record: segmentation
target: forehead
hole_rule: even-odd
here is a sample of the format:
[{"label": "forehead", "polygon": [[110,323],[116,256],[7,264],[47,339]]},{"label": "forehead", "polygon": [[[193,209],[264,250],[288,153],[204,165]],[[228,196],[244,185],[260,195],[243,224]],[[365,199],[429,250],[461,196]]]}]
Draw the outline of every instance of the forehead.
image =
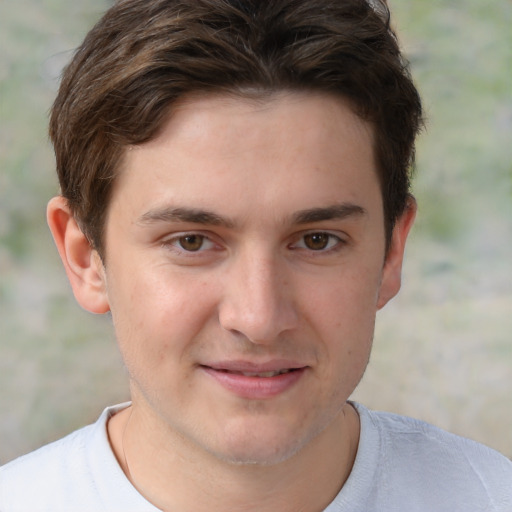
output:
[{"label": "forehead", "polygon": [[[301,136],[310,137],[318,136],[317,143],[321,139],[325,140],[325,131],[333,130],[338,134],[350,132],[359,134],[373,142],[374,136],[373,125],[357,115],[351,102],[342,96],[328,93],[310,91],[281,90],[273,92],[249,90],[223,94],[215,94],[192,93],[181,98],[170,108],[170,113],[153,139],[142,146],[149,148],[158,144],[165,138],[179,133],[184,139],[190,136],[205,141],[209,139],[217,144],[220,140],[231,138],[233,131],[243,123],[246,135],[253,134],[261,138],[264,134],[261,129],[266,121],[276,129],[291,119],[301,123],[291,132],[289,125],[287,132],[281,133],[282,142],[286,142],[286,134],[295,139]],[[254,123],[252,131],[246,122],[249,116]],[[245,144],[250,145],[252,139],[245,137]],[[220,132],[215,128],[223,128]]]},{"label": "forehead", "polygon": [[[145,208],[147,202],[177,204],[188,201],[202,204],[183,205],[205,207],[212,211],[229,210],[231,205],[246,206],[247,215],[253,207],[262,214],[267,206],[275,210],[278,204],[299,210],[346,201],[354,202],[357,195],[362,196],[379,186],[375,162],[372,126],[357,116],[346,100],[326,94],[280,92],[258,99],[227,95],[188,96],[177,103],[157,136],[152,140],[126,152],[112,201],[123,199],[134,208]],[[244,196],[246,201],[235,201]]]}]

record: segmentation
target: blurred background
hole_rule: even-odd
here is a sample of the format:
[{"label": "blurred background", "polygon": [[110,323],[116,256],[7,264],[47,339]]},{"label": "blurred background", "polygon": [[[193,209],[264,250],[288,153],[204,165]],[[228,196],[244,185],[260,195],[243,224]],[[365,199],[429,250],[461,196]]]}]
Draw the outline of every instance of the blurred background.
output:
[{"label": "blurred background", "polygon": [[[418,167],[413,185],[419,204],[418,219],[409,244],[401,294],[379,314],[373,355],[366,376],[353,397],[372,407],[418,417],[512,455],[512,30],[512,2],[508,0],[390,0],[395,23],[425,105],[429,126],[418,143]],[[47,116],[57,88],[61,70],[87,31],[111,3],[104,0],[0,0],[0,464],[95,420],[105,406],[128,399],[126,376],[116,348],[109,317],[96,317],[81,310],[74,301],[45,222],[45,202],[58,192],[52,151],[47,138]]]}]

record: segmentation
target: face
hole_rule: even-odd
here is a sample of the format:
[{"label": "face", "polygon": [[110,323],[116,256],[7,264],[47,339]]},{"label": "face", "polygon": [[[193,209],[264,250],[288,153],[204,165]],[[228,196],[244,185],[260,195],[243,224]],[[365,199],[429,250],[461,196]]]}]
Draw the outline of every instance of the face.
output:
[{"label": "face", "polygon": [[177,434],[200,449],[231,462],[273,463],[291,457],[319,435],[325,435],[335,426],[341,410],[363,374],[370,352],[376,311],[399,289],[394,264],[385,261],[383,206],[372,146],[372,131],[342,100],[323,95],[282,93],[262,102],[213,95],[181,102],[156,140],[128,149],[110,205],[106,227],[105,287],[119,344],[131,381],[134,404],[156,427]]}]

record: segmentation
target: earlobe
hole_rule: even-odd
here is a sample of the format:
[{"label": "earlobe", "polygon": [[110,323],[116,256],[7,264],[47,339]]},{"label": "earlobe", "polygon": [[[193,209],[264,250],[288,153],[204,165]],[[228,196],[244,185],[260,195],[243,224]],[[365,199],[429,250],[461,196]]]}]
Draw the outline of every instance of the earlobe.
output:
[{"label": "earlobe", "polygon": [[66,199],[61,196],[56,196],[48,203],[47,212],[47,220],[60,256],[64,266],[74,294],[77,301],[84,309],[93,313],[102,314],[110,311],[106,289],[105,274],[103,265],[99,256],[79,227],[70,210]]},{"label": "earlobe", "polygon": [[389,249],[385,261],[380,289],[376,308],[380,309],[396,295],[400,289],[401,283],[402,266],[406,241],[411,228],[414,222],[417,210],[417,204],[414,198],[411,196],[408,201],[406,208],[395,224]]}]

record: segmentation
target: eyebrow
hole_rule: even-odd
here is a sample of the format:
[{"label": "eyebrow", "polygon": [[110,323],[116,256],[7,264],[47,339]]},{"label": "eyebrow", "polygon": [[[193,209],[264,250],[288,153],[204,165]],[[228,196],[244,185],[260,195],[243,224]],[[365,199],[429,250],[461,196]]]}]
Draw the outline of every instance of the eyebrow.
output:
[{"label": "eyebrow", "polygon": [[[160,222],[180,222],[206,225],[221,226],[228,228],[234,228],[236,223],[231,220],[210,211],[196,208],[178,207],[165,207],[150,210],[139,217],[137,223],[142,224],[150,224]],[[323,207],[319,207],[297,211],[292,217],[292,224],[307,224],[329,220],[342,219],[353,217],[363,216],[367,214],[366,208],[350,203],[342,203]]]},{"label": "eyebrow", "polygon": [[149,224],[157,222],[183,222],[208,225],[221,226],[233,228],[235,224],[230,220],[212,212],[203,209],[179,207],[176,208],[168,207],[150,210],[145,213],[138,219],[138,223],[145,224]]},{"label": "eyebrow", "polygon": [[367,210],[361,206],[350,203],[342,203],[329,206],[302,210],[294,214],[293,219],[293,223],[298,224],[305,224],[337,219],[344,219],[350,217],[355,217],[367,215]]}]

